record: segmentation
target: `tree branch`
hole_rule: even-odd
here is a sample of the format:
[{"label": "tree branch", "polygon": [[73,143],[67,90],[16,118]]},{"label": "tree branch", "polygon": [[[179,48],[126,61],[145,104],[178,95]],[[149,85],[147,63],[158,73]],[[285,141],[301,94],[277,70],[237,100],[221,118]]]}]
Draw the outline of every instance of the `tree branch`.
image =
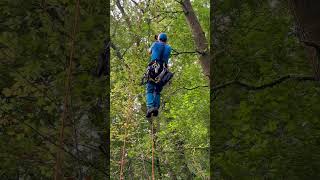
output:
[{"label": "tree branch", "polygon": [[130,20],[126,13],[125,13],[124,9],[121,4],[120,1],[121,0],[116,0],[116,5],[120,11],[126,22],[130,29],[131,29],[131,25]]},{"label": "tree branch", "polygon": [[[194,90],[200,88],[208,87],[208,85],[200,85],[202,86],[197,86],[189,88],[187,87],[182,87],[177,89],[168,95],[168,97],[170,97],[176,93],[177,92],[184,89],[185,90]],[[164,102],[166,101],[165,99]]]},{"label": "tree branch", "polygon": [[176,53],[172,53],[172,55],[177,56],[181,54],[198,54],[198,52],[196,51],[191,51],[179,52],[175,50],[171,50],[175,52]]},{"label": "tree branch", "polygon": [[316,81],[316,79],[315,78],[310,76],[292,75],[289,74],[279,78],[271,82],[258,86],[248,84],[237,80],[233,80],[217,86],[213,87],[212,92],[216,92],[218,90],[226,88],[230,86],[235,85],[242,87],[248,90],[260,90],[272,87],[281,83],[289,80],[302,81]]},{"label": "tree branch", "polygon": [[137,8],[138,6],[138,8],[141,12],[143,15],[145,12],[143,8],[139,7],[139,3],[133,0],[130,1],[134,3]]},{"label": "tree branch", "polygon": [[122,56],[119,48],[112,42],[110,42],[110,44],[111,48],[115,50],[116,54],[116,55],[120,60],[123,59],[123,56]]},{"label": "tree branch", "polygon": [[193,90],[198,88],[207,87],[208,87],[208,85],[204,85],[202,86],[198,86],[190,88],[184,87],[180,88],[182,89],[189,90]]},{"label": "tree branch", "polygon": [[183,13],[185,11],[181,11],[177,10],[178,11],[158,11],[156,12],[165,13],[173,13],[174,14],[179,13]]}]

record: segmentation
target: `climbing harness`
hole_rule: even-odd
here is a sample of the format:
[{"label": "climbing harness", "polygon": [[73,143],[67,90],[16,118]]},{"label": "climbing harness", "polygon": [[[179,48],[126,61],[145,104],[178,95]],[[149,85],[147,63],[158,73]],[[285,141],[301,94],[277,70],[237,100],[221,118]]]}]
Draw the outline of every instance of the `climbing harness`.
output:
[{"label": "climbing harness", "polygon": [[[143,76],[141,80],[141,85],[143,85],[149,82],[154,82],[152,83],[158,84],[162,86],[166,85],[171,79],[174,75],[174,73],[170,72],[166,67],[162,67],[161,69],[161,65],[160,65],[156,62],[152,65],[147,67],[146,71]],[[160,68],[161,72],[159,74],[159,70]],[[155,64],[157,65],[154,65]]]},{"label": "climbing harness", "polygon": [[[170,81],[174,74],[168,70],[168,68],[162,62],[161,65],[158,61],[160,60],[156,60],[149,63],[143,76],[141,80],[141,85],[143,85],[149,82],[152,82],[160,85],[163,86],[165,85]],[[161,52],[160,59],[162,60],[163,55],[165,48],[165,46],[164,46]]]},{"label": "climbing harness", "polygon": [[144,85],[149,82],[154,82],[152,83],[158,84],[162,86],[166,85],[171,79],[173,77],[174,73],[170,72],[167,68],[164,67],[162,71],[156,77],[152,77],[152,71],[148,68],[144,74],[141,80],[141,85]]}]

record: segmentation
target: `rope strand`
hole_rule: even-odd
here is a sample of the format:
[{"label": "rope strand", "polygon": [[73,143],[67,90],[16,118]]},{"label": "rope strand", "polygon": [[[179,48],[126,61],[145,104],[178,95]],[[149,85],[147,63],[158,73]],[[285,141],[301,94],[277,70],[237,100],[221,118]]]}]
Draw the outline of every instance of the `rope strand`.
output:
[{"label": "rope strand", "polygon": [[153,120],[151,120],[151,131],[152,145],[152,180],[155,180],[155,176],[154,173],[155,175],[154,170],[154,129]]},{"label": "rope strand", "polygon": [[72,62],[75,50],[75,43],[76,31],[78,24],[79,13],[80,8],[80,4],[79,0],[76,0],[76,6],[75,11],[74,20],[71,43],[70,56],[68,64],[67,74],[65,82],[65,90],[66,88],[64,99],[63,109],[59,137],[59,148],[57,151],[57,157],[55,171],[55,180],[59,180],[63,179],[62,165],[63,159],[63,150],[62,152],[64,145],[64,135],[65,121],[69,118],[68,113],[69,115],[70,97],[71,88]]},{"label": "rope strand", "polygon": [[124,179],[123,175],[124,163],[125,165],[124,161],[125,153],[126,140],[127,134],[127,130],[125,126],[125,134],[123,144],[122,151],[120,168],[120,180],[123,180]]}]

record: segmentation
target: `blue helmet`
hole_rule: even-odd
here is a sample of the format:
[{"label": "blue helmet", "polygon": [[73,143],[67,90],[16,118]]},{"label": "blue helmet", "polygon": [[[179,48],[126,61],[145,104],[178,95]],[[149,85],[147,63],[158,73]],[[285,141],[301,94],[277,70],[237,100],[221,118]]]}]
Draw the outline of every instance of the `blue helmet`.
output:
[{"label": "blue helmet", "polygon": [[165,42],[167,41],[167,35],[164,33],[160,33],[158,37],[158,40]]}]

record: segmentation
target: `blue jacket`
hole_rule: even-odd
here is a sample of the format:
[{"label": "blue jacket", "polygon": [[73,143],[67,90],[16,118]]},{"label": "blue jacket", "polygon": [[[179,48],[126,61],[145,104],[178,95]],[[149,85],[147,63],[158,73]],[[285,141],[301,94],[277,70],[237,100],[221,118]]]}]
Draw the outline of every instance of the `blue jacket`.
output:
[{"label": "blue jacket", "polygon": [[[162,42],[156,41],[151,46],[149,50],[151,51],[151,61],[159,60],[157,61],[160,63],[164,63],[168,64],[168,62],[171,52],[171,46],[170,46],[167,44]],[[162,60],[160,60],[160,54],[163,50],[163,53]],[[162,49],[165,48],[164,50]]]}]

